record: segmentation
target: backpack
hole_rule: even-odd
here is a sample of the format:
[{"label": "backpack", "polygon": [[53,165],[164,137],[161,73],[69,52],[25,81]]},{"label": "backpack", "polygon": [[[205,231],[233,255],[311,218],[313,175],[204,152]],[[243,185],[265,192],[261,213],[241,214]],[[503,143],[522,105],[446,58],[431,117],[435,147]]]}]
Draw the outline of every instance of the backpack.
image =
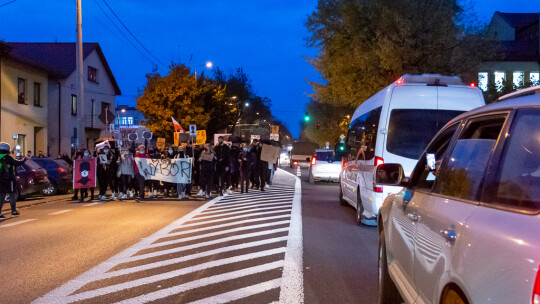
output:
[{"label": "backpack", "polygon": [[7,164],[4,158],[6,157],[6,154],[0,154],[0,180],[3,181],[7,181],[12,179],[11,166],[12,165]]}]

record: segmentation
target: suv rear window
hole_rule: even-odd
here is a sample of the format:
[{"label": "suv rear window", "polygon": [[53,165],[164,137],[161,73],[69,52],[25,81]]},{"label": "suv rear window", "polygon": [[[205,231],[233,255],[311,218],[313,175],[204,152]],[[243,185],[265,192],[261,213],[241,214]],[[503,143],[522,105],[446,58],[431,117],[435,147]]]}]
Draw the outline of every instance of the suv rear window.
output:
[{"label": "suv rear window", "polygon": [[393,154],[412,159],[419,159],[423,151],[438,131],[451,120],[464,111],[440,110],[412,109],[395,109],[391,111],[388,130],[387,151]]},{"label": "suv rear window", "polygon": [[507,205],[511,207],[534,212],[540,211],[540,110],[519,110],[516,116],[511,130],[509,139],[505,145],[495,181],[494,190],[492,196],[489,200],[493,203]]},{"label": "suv rear window", "polygon": [[328,162],[341,161],[341,158],[337,157],[333,151],[329,151],[327,152],[316,152],[315,158],[316,156],[317,161],[324,161]]}]

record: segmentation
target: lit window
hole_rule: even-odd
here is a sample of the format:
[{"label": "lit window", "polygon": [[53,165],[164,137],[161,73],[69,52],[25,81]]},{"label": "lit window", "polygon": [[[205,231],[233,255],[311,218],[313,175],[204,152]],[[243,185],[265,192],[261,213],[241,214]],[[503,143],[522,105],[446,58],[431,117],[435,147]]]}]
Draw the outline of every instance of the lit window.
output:
[{"label": "lit window", "polygon": [[127,117],[127,124],[129,125],[133,125],[133,117]]},{"label": "lit window", "polygon": [[531,72],[530,75],[530,81],[532,85],[539,85],[540,83],[539,84],[540,77],[540,73],[538,72]]},{"label": "lit window", "polygon": [[483,91],[487,91],[488,81],[488,73],[486,72],[482,72],[478,73],[478,87]]},{"label": "lit window", "polygon": [[505,72],[495,72],[494,75],[495,85],[498,91],[501,91],[503,87],[506,76]]},{"label": "lit window", "polygon": [[513,82],[514,88],[520,88],[523,86],[524,80],[524,74],[525,73],[516,71],[517,72],[513,72]]},{"label": "lit window", "polygon": [[127,125],[127,118],[125,117],[121,117],[121,125]]},{"label": "lit window", "polygon": [[77,97],[76,95],[72,95],[71,109],[71,113],[72,115],[76,115],[77,113]]}]

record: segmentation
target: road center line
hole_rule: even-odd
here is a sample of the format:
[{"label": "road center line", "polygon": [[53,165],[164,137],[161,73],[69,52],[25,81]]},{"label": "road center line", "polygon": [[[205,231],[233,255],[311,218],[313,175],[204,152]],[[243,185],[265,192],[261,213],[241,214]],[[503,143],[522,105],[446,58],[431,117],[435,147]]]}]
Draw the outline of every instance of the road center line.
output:
[{"label": "road center line", "polygon": [[91,203],[83,205],[81,206],[86,207],[90,207],[101,203],[96,202],[95,203]]},{"label": "road center line", "polygon": [[57,215],[72,211],[72,209],[67,209],[69,210],[63,210],[51,213],[48,215]]},{"label": "road center line", "polygon": [[3,228],[10,227],[25,223],[37,220],[35,219],[25,219],[27,220],[23,220],[8,224],[0,225],[0,228]]}]

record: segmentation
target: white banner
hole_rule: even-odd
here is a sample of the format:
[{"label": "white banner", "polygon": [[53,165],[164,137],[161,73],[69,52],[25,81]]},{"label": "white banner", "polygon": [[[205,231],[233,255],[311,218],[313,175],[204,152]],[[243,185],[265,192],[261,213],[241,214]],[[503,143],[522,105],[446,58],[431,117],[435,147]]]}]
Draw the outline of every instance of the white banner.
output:
[{"label": "white banner", "polygon": [[192,169],[192,158],[167,159],[134,158],[140,173],[146,180],[157,180],[172,183],[182,183],[187,184],[191,183]]}]

